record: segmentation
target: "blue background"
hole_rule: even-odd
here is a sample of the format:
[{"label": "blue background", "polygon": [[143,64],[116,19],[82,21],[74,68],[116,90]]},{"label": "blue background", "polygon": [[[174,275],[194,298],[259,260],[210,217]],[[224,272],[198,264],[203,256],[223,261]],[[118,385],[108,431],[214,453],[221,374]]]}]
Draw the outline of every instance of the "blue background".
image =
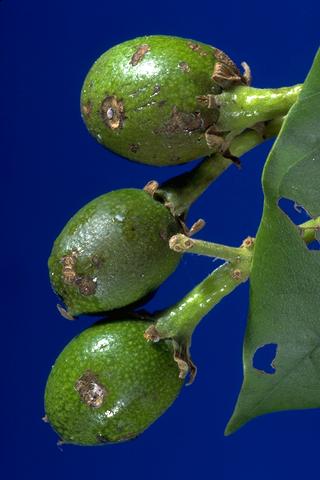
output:
[{"label": "blue background", "polygon": [[[244,60],[251,65],[255,87],[282,86],[304,81],[319,43],[319,3],[306,0],[297,6],[290,2],[221,2],[151,1],[127,2],[60,0],[52,2],[1,0],[0,5],[0,97],[2,193],[2,279],[1,416],[2,468],[8,466],[10,473],[8,478],[31,479],[140,478],[185,478],[252,479],[309,478],[318,473],[320,410],[274,414],[255,419],[231,437],[225,438],[223,432],[236,400],[242,379],[242,345],[248,306],[248,285],[244,285],[221,303],[201,324],[194,335],[192,353],[200,372],[193,386],[185,389],[170,410],[139,438],[131,442],[98,448],[64,447],[62,452],[56,445],[56,434],[40,420],[43,415],[43,390],[52,363],[63,347],[72,337],[92,322],[88,317],[72,323],[61,318],[55,308],[56,299],[49,285],[46,262],[54,239],[69,218],[86,202],[108,190],[125,187],[141,187],[150,179],[163,180],[190,167],[158,169],[128,162],[103,149],[87,133],[79,114],[79,93],[85,75],[94,60],[108,48],[127,39],[146,34],[172,34],[210,43],[226,51],[238,64]],[[241,172],[233,167],[199,200],[193,211],[189,222],[203,216],[208,222],[200,236],[206,239],[238,246],[246,235],[254,235],[259,224],[263,198],[260,183],[261,170],[271,142],[245,156]],[[150,307],[159,308],[174,302],[205,276],[214,266],[211,259],[186,256],[179,269],[160,290]]]}]

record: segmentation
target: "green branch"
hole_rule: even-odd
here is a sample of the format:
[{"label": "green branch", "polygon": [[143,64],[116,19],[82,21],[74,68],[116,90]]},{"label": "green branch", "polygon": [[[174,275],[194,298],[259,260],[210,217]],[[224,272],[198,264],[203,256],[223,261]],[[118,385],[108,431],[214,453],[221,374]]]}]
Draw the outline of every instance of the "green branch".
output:
[{"label": "green branch", "polygon": [[[208,187],[214,181],[229,167],[233,164],[232,160],[217,153],[204,159],[192,170],[163,183],[155,192],[155,197],[164,202],[171,210],[174,215],[179,216],[185,215],[191,205]],[[283,121],[283,116],[261,125],[258,128],[245,131],[233,139],[230,144],[229,150],[232,156],[239,157],[265,141],[277,135],[281,128]]]},{"label": "green branch", "polygon": [[[215,270],[180,301],[173,306],[159,313],[156,317],[156,323],[146,333],[146,338],[155,341],[167,338],[171,338],[187,345],[196,326],[205,315],[226,296],[230,294],[235,288],[249,278],[254,250],[254,238],[248,236],[239,248],[214,243],[201,240],[192,239],[185,235],[179,234],[171,237],[169,244],[174,251],[199,254],[226,260],[224,264]],[[320,217],[301,224],[298,228],[301,232],[303,240],[308,243],[316,239],[316,234],[320,229]]]}]

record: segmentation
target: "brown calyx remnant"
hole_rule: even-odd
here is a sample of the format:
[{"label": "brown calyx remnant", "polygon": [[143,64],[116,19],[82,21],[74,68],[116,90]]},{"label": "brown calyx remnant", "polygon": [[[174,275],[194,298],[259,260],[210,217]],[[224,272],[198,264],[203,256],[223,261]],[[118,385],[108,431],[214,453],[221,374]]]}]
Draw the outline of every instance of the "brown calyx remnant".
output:
[{"label": "brown calyx remnant", "polygon": [[188,42],[188,47],[192,50],[199,54],[201,56],[206,56],[209,54],[205,51],[204,51],[202,47],[198,44],[192,42]]},{"label": "brown calyx remnant", "polygon": [[216,62],[212,76],[212,80],[214,80],[221,88],[225,89],[229,89],[237,85],[249,85],[251,81],[251,74],[249,66],[244,62],[242,64],[245,70],[243,76],[240,72],[238,68],[234,62],[222,51],[216,48],[214,50],[214,54]]},{"label": "brown calyx remnant", "polygon": [[244,239],[241,245],[242,248],[252,248],[254,245],[254,240],[256,240],[252,237],[249,236],[245,239]]},{"label": "brown calyx remnant", "polygon": [[86,116],[90,117],[92,110],[93,106],[91,101],[89,100],[87,103],[82,105],[81,109],[83,114]]},{"label": "brown calyx remnant", "polygon": [[144,186],[143,190],[147,193],[152,197],[154,196],[159,187],[159,183],[155,180],[151,180]]},{"label": "brown calyx remnant", "polygon": [[123,127],[124,117],[124,108],[123,101],[118,99],[113,95],[111,96],[106,96],[101,104],[100,110],[100,114],[103,121],[105,125],[109,128],[113,130],[118,129]]},{"label": "brown calyx remnant", "polygon": [[97,377],[94,373],[87,369],[76,382],[74,388],[79,394],[81,401],[90,407],[96,409],[101,407],[104,401],[107,394],[106,388],[99,382]]},{"label": "brown calyx remnant", "polygon": [[193,362],[190,355],[189,349],[189,345],[186,343],[179,344],[176,340],[173,340],[174,354],[174,359],[178,366],[179,370],[179,378],[184,379],[189,373],[189,380],[187,386],[191,385],[194,381],[197,373],[197,367]]},{"label": "brown calyx remnant", "polygon": [[150,51],[150,46],[146,44],[143,44],[142,46],[141,44],[133,55],[129,63],[133,66],[136,66],[144,57],[147,52]]},{"label": "brown calyx remnant", "polygon": [[188,63],[183,61],[178,64],[178,65],[182,72],[186,73],[190,72],[190,67]]},{"label": "brown calyx remnant", "polygon": [[173,135],[177,133],[183,132],[187,133],[195,131],[200,131],[204,130],[204,121],[202,117],[200,112],[195,112],[189,113],[178,111],[177,107],[174,105],[171,115],[170,119],[168,120],[160,131],[161,133],[163,132],[168,135]]}]

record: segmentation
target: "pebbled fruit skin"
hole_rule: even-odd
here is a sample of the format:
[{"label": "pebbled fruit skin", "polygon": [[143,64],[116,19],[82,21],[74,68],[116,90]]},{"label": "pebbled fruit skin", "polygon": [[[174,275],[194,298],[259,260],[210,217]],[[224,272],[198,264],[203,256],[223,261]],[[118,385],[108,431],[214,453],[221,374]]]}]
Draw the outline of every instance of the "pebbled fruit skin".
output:
[{"label": "pebbled fruit skin", "polygon": [[116,46],[107,51],[94,63],[85,80],[81,95],[81,110],[83,119],[90,133],[105,147],[128,159],[152,165],[174,165],[184,163],[212,153],[205,140],[204,132],[217,118],[217,113],[199,104],[196,97],[212,93],[220,93],[221,89],[211,78],[216,63],[214,47],[191,40],[168,36],[144,36],[127,41]]},{"label": "pebbled fruit skin", "polygon": [[52,369],[48,379],[45,395],[45,410],[48,421],[64,442],[83,445],[98,445],[128,440],[140,434],[170,406],[177,396],[183,384],[173,355],[171,344],[163,341],[156,344],[147,342],[143,335],[150,322],[130,319],[117,321],[98,323],[83,332],[69,343],[61,353]]},{"label": "pebbled fruit skin", "polygon": [[62,298],[70,315],[91,314],[101,313],[126,306],[140,299],[157,288],[177,268],[181,255],[169,249],[168,241],[171,236],[182,230],[180,224],[163,204],[155,200],[146,191],[135,189],[123,189],[110,192],[91,201],[76,213],[65,226],[55,242],[48,262],[51,282],[54,290]]}]

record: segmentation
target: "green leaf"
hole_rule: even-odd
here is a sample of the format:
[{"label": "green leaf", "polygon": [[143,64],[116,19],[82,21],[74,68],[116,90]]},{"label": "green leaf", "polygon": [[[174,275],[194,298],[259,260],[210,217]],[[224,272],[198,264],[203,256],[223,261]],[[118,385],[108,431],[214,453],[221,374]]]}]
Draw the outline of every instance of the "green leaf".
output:
[{"label": "green leaf", "polygon": [[[226,434],[232,433],[254,417],[276,411],[320,407],[320,251],[309,250],[301,238],[299,230],[278,205],[279,199],[284,197],[302,205],[311,216],[320,216],[320,54],[319,50],[297,102],[292,108],[266,163],[262,179],[265,198],[263,215],[256,240],[250,284],[250,311],[243,352],[244,370],[244,380],[234,413],[226,429]],[[258,349],[267,344],[277,344],[276,355],[272,363],[275,370],[272,374],[253,367],[253,359]]]}]

